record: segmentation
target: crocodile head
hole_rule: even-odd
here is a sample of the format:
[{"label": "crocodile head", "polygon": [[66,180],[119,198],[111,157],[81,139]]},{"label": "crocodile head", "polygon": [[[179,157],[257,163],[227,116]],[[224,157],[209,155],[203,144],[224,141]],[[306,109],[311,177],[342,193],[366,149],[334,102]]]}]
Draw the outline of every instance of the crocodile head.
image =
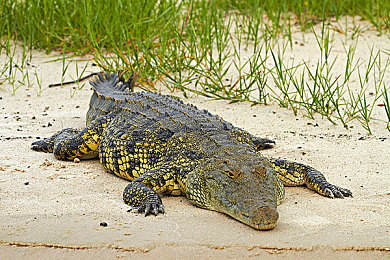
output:
[{"label": "crocodile head", "polygon": [[187,197],[195,204],[201,207],[224,213],[258,230],[268,230],[274,228],[278,219],[278,213],[276,208],[283,196],[283,187],[270,164],[266,159],[253,152],[248,151],[244,150],[226,151],[220,151],[205,161],[190,174],[188,175],[187,184]]}]

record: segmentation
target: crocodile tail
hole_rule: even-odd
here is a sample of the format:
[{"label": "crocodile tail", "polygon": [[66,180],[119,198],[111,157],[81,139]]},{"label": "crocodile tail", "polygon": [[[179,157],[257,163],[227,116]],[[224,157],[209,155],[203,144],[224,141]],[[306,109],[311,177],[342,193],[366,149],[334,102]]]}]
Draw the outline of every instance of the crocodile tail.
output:
[{"label": "crocodile tail", "polygon": [[121,81],[116,73],[105,73],[103,74],[99,73],[91,80],[90,81],[90,85],[91,85],[98,96],[101,96],[107,99],[111,99],[109,98],[115,99],[115,97],[114,97],[116,93],[122,93],[126,91],[126,87],[122,86],[124,85],[122,81]]},{"label": "crocodile tail", "polygon": [[99,73],[90,81],[90,85],[91,85],[94,91],[90,101],[89,109],[87,113],[87,126],[95,119],[99,117],[107,114],[115,108],[119,103],[123,102],[133,94],[131,91],[135,84],[136,78],[136,72],[128,79],[130,80],[125,81],[119,77],[117,73],[105,73],[103,74]]},{"label": "crocodile tail", "polygon": [[121,89],[125,90],[126,89],[131,90],[129,91],[134,92],[135,85],[137,81],[138,77],[138,74],[136,70],[131,74],[131,75],[128,80],[124,82]]}]

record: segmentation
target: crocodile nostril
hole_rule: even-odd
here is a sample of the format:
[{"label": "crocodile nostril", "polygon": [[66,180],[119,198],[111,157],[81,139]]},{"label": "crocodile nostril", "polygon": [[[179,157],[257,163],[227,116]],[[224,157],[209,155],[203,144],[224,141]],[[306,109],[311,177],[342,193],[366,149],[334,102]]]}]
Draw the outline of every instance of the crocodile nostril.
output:
[{"label": "crocodile nostril", "polygon": [[277,208],[265,206],[267,207],[260,207],[255,210],[251,212],[252,218],[254,223],[258,225],[264,224],[265,225],[274,224],[278,221],[279,215],[276,209]]}]

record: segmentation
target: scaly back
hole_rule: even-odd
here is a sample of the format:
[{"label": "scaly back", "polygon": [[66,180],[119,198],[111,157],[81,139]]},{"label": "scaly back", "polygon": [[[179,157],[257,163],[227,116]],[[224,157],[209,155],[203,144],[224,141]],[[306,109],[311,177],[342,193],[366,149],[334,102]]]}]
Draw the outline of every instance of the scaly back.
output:
[{"label": "scaly back", "polygon": [[110,75],[106,73],[104,76],[100,74],[92,80],[90,82],[94,92],[91,98],[89,110],[87,113],[87,125],[97,117],[108,114],[116,109],[123,110],[139,115],[143,115],[152,120],[158,120],[167,122],[164,118],[176,124],[180,124],[187,127],[202,129],[208,132],[211,131],[230,130],[234,128],[229,122],[224,121],[221,117],[213,115],[206,110],[199,110],[196,106],[184,104],[183,101],[176,97],[153,92],[145,91],[134,93],[130,91],[131,87],[135,84],[136,77],[132,75],[128,81],[121,81],[114,72]]}]

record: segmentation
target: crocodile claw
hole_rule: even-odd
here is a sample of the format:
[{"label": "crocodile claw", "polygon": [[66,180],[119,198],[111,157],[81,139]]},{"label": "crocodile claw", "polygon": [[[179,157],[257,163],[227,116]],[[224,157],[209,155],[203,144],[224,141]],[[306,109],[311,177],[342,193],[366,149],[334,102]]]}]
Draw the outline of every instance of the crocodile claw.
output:
[{"label": "crocodile claw", "polygon": [[[147,203],[144,210],[145,214],[145,216],[152,214],[156,216],[160,213],[164,214],[165,212],[165,210],[163,204],[158,204],[160,205],[149,203]],[[140,212],[140,209],[138,209],[138,212]],[[142,210],[141,212],[143,212]]]},{"label": "crocodile claw", "polygon": [[146,198],[140,207],[138,207],[137,212],[140,213],[145,213],[145,216],[149,216],[147,215],[152,214],[156,216],[160,213],[164,214],[166,212],[165,211],[164,207],[160,198],[157,194],[152,194]]},{"label": "crocodile claw", "polygon": [[71,137],[79,132],[79,130],[71,128],[66,128],[56,133],[50,137],[49,138],[45,138],[42,140],[38,140],[32,143],[31,145],[31,149],[36,151],[49,152],[53,152],[54,146],[58,139],[62,139]]},{"label": "crocodile claw", "polygon": [[129,205],[139,213],[145,213],[145,216],[152,214],[156,216],[160,213],[164,214],[165,210],[162,202],[160,197],[155,191],[147,187],[140,183],[136,182],[131,182],[125,189],[123,196],[125,203]]},{"label": "crocodile claw", "polygon": [[46,139],[36,141],[31,144],[31,149],[35,151],[50,152],[52,152],[54,147],[54,138],[44,138]]},{"label": "crocodile claw", "polygon": [[38,140],[40,141],[33,142],[31,146],[31,149],[37,151],[42,151],[42,148],[45,144],[43,140]]},{"label": "crocodile claw", "polygon": [[352,193],[350,190],[343,188],[339,187],[335,185],[330,184],[329,186],[324,189],[324,192],[326,196],[333,198],[337,198],[352,197]]}]

